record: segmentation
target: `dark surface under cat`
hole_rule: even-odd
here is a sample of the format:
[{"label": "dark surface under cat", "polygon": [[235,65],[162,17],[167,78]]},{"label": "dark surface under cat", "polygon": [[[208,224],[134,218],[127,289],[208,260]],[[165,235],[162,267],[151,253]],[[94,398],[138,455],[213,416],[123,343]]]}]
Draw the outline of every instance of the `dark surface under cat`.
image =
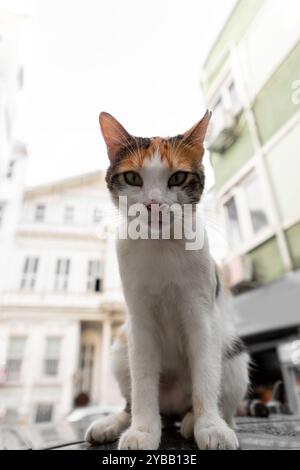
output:
[{"label": "dark surface under cat", "polygon": [[[21,426],[17,427],[9,426],[0,426],[0,449],[32,449],[83,450],[93,450],[104,451],[116,449],[117,442],[111,444],[91,446],[83,441],[83,436],[89,422],[86,420],[76,423],[65,422],[52,424],[43,424],[28,426]],[[268,418],[237,418],[236,429],[240,444],[241,450],[273,450],[277,449],[300,450],[300,416],[288,416],[274,415]],[[180,435],[177,428],[168,428],[163,431],[162,440],[160,450],[196,450],[197,448],[194,442],[190,442],[183,439]]]}]

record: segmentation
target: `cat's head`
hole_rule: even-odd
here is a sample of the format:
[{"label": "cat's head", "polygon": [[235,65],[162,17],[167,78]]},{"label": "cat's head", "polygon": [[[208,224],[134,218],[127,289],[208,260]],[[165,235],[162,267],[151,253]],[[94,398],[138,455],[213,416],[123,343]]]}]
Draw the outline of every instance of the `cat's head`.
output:
[{"label": "cat's head", "polygon": [[195,205],[199,202],[204,188],[205,177],[202,162],[204,151],[203,144],[212,112],[207,111],[204,117],[188,131],[175,137],[163,138],[159,137],[147,138],[135,137],[128,133],[125,129],[114,117],[107,113],[101,113],[99,118],[101,130],[106,143],[110,162],[106,177],[107,184],[113,200],[117,205],[120,196],[126,196],[128,205],[139,203],[145,205],[151,212],[151,205],[170,206],[175,203],[182,205],[188,204]]}]

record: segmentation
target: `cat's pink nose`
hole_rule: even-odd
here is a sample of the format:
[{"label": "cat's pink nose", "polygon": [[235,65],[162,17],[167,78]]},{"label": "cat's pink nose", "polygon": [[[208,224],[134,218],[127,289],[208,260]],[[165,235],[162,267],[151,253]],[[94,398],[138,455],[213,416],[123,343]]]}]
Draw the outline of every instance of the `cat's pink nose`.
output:
[{"label": "cat's pink nose", "polygon": [[147,208],[149,214],[150,213],[153,215],[157,214],[157,215],[164,212],[167,212],[169,208],[168,204],[164,203],[160,203],[156,201],[151,201],[153,202],[145,203],[145,207]]},{"label": "cat's pink nose", "polygon": [[149,202],[145,203],[145,205],[147,209],[149,212],[153,211],[157,210],[156,211],[160,209],[160,203],[156,201],[152,200]]}]

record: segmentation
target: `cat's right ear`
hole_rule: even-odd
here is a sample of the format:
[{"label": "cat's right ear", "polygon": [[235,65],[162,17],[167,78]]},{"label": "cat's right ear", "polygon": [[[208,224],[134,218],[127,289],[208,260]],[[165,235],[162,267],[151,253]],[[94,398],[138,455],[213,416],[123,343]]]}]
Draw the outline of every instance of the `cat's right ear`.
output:
[{"label": "cat's right ear", "polygon": [[106,112],[102,112],[99,116],[99,121],[102,134],[106,144],[109,158],[112,161],[114,161],[118,154],[120,150],[126,146],[131,145],[132,137],[125,129],[113,116]]}]

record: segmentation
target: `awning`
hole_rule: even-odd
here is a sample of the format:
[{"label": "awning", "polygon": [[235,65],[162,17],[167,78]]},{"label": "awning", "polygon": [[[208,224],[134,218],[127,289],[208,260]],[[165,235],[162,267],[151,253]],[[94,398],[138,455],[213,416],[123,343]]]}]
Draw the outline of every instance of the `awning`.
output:
[{"label": "awning", "polygon": [[300,271],[296,271],[287,274],[279,280],[259,288],[236,297],[233,300],[235,308],[235,319],[239,335],[244,337],[273,330],[294,327],[300,325]]}]

